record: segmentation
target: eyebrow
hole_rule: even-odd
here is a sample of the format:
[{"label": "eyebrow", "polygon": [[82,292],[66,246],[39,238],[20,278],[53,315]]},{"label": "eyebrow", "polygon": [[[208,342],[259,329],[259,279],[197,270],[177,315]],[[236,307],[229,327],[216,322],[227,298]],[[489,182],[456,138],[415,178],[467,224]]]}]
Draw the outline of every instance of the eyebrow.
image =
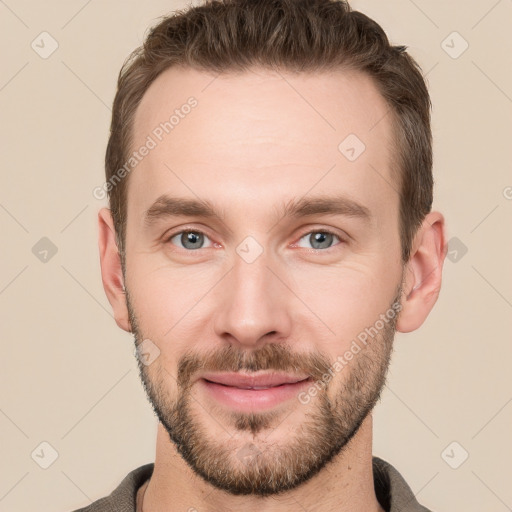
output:
[{"label": "eyebrow", "polygon": [[[345,196],[330,196],[323,195],[311,197],[303,197],[299,199],[293,199],[285,204],[277,216],[276,221],[286,217],[297,218],[322,214],[341,215],[360,219],[369,224],[372,219],[372,214],[368,208]],[[148,227],[157,221],[169,217],[198,217],[207,219],[216,218],[222,219],[224,215],[219,211],[207,200],[173,197],[166,195],[161,195],[144,214],[144,222]]]}]

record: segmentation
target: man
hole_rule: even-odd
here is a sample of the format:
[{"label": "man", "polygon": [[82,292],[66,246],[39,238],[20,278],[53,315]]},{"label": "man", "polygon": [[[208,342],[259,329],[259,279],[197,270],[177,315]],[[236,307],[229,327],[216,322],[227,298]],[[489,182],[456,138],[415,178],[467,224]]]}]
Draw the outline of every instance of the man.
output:
[{"label": "man", "polygon": [[119,327],[134,334],[141,379],[159,421],[156,460],[131,472],[115,491],[82,511],[351,511],[425,511],[401,475],[388,463],[372,455],[372,411],[384,386],[395,331],[410,332],[421,326],[438,298],[445,250],[444,217],[432,210],[432,160],[429,95],[417,64],[399,47],[391,46],[379,25],[339,0],[224,0],[189,8],[161,21],[120,72],[106,159],[107,190],[111,208],[99,212],[99,242],[103,283]]}]

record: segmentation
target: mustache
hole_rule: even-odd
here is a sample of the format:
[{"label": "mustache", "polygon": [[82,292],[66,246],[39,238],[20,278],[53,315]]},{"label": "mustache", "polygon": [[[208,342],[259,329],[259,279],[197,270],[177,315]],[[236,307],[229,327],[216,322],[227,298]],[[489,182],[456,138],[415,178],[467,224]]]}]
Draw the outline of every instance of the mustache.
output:
[{"label": "mustache", "polygon": [[193,377],[198,372],[255,372],[265,370],[305,374],[319,381],[332,365],[327,356],[321,353],[300,353],[292,352],[286,345],[274,344],[265,344],[262,348],[249,351],[245,350],[240,350],[232,346],[228,346],[218,349],[214,349],[202,354],[188,352],[179,359],[178,366],[177,383],[179,387],[185,389],[189,387]]}]

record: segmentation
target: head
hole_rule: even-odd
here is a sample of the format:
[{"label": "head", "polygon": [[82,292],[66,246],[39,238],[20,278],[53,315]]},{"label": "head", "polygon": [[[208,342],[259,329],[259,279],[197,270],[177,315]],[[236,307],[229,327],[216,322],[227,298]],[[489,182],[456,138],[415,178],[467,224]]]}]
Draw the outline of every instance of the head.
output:
[{"label": "head", "polygon": [[[119,78],[106,157],[106,173],[111,210],[100,211],[100,248],[103,282],[119,326],[134,333],[137,347],[159,357],[139,358],[141,378],[159,420],[189,466],[211,484],[234,494],[274,494],[297,486],[313,476],[347,447],[377,402],[384,384],[395,331],[409,332],[421,326],[438,297],[444,251],[443,216],[431,210],[433,189],[429,94],[418,66],[402,47],[392,46],[380,26],[343,2],[325,0],[239,1],[213,1],[163,19],[124,65]],[[264,406],[234,405],[208,377],[234,371],[247,377],[281,373],[301,381],[288,387],[292,396]]]}]

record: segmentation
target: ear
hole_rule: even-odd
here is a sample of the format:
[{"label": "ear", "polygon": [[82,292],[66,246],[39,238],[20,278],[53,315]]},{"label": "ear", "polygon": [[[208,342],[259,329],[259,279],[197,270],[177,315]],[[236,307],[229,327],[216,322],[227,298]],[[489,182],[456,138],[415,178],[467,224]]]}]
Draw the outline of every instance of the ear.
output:
[{"label": "ear", "polygon": [[402,309],[397,319],[396,330],[404,333],[416,330],[423,324],[438,298],[441,286],[443,264],[447,248],[445,242],[445,223],[443,215],[438,212],[430,212],[425,218],[413,241],[410,258],[405,267],[403,290],[401,299]]},{"label": "ear", "polygon": [[99,236],[99,246],[101,270],[103,286],[114,313],[114,317],[117,324],[120,328],[128,332],[131,332],[123,278],[121,260],[116,241],[115,231],[113,221],[110,210],[106,208],[102,208],[98,214]]}]

